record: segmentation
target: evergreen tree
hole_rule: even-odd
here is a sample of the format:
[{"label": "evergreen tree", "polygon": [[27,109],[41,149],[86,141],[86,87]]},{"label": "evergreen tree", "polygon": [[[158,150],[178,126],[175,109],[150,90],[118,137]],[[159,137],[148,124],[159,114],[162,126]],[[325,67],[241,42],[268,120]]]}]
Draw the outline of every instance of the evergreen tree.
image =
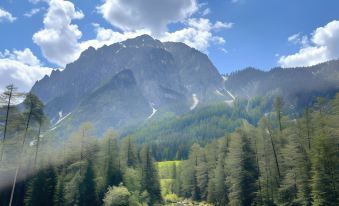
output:
[{"label": "evergreen tree", "polygon": [[276,114],[279,128],[280,134],[282,131],[282,123],[281,118],[282,120],[281,113],[282,108],[283,104],[283,101],[281,97],[276,97],[276,98],[274,102],[274,107]]},{"label": "evergreen tree", "polygon": [[189,189],[190,197],[194,200],[199,201],[201,198],[201,191],[198,184],[197,174],[197,170],[200,165],[199,166],[200,161],[200,157],[202,150],[202,148],[197,144],[193,144],[190,151],[189,156],[188,163],[188,167],[191,167],[191,175],[187,177],[187,181],[188,181],[185,186],[185,187]]},{"label": "evergreen tree", "polygon": [[32,122],[36,121],[43,116],[43,109],[42,111],[43,105],[42,103],[37,96],[31,93],[28,93],[23,103],[25,108],[25,112],[24,112],[26,119],[24,134],[22,142],[21,150],[19,154],[19,158],[15,172],[14,179],[12,187],[11,195],[9,205],[11,206],[12,204],[15,191],[16,184],[19,173],[19,172],[23,157],[25,144],[27,139],[29,126]]},{"label": "evergreen tree", "polygon": [[217,162],[217,166],[215,172],[215,192],[214,196],[216,197],[215,201],[215,205],[220,206],[227,205],[228,201],[228,191],[226,183],[225,161],[229,151],[229,136],[225,136],[220,143],[221,145],[219,149],[219,156]]},{"label": "evergreen tree", "polygon": [[105,179],[107,187],[108,186],[116,186],[120,184],[122,180],[122,176],[121,171],[120,164],[118,143],[116,138],[116,134],[112,130],[108,130],[106,134],[105,135],[105,140],[107,148],[106,153],[106,169],[105,167],[106,175]]},{"label": "evergreen tree", "polygon": [[61,206],[66,205],[65,196],[65,184],[64,175],[66,174],[61,173],[58,178],[58,179],[54,196],[54,205],[57,206]]},{"label": "evergreen tree", "polygon": [[95,179],[93,168],[93,164],[91,160],[89,160],[86,168],[86,172],[84,176],[82,181],[79,186],[79,206],[91,206],[96,205],[98,204],[97,199],[95,186],[94,177]]},{"label": "evergreen tree", "polygon": [[328,127],[327,120],[325,114],[325,106],[322,100],[318,100],[318,111],[315,118],[316,124],[314,143],[314,147],[312,147],[312,159],[311,157],[312,165],[312,191],[313,205],[319,206],[323,205],[335,206],[339,199],[338,189],[339,181],[339,170],[338,143],[338,136],[334,135],[330,133],[331,129]]},{"label": "evergreen tree", "polygon": [[150,150],[148,146],[145,146],[142,151],[141,153],[142,173],[142,178],[141,185],[142,191],[147,191],[149,195],[150,199],[149,205],[153,205],[162,201],[158,172],[151,155]]},{"label": "evergreen tree", "polygon": [[37,174],[29,185],[25,197],[25,205],[29,206],[44,205],[53,205],[53,198],[55,191],[57,180],[56,174],[53,168],[51,167],[47,167],[49,168],[39,171]]},{"label": "evergreen tree", "polygon": [[124,149],[120,150],[124,153],[122,153],[122,157],[124,158],[124,165],[128,167],[132,167],[135,168],[138,166],[138,162],[137,151],[133,141],[131,137],[129,137],[124,140],[122,148]]},{"label": "evergreen tree", "polygon": [[4,146],[8,131],[10,115],[10,112],[13,106],[16,102],[17,98],[21,96],[21,94],[17,92],[17,88],[12,84],[7,86],[4,92],[0,95],[0,105],[5,105],[5,116],[3,120],[4,121],[3,126],[4,124],[3,135],[1,144],[1,148],[0,161],[4,160],[3,159],[4,151]]},{"label": "evergreen tree", "polygon": [[256,184],[258,177],[258,173],[256,165],[255,154],[252,147],[251,142],[247,135],[243,131],[239,130],[237,132],[233,137],[230,143],[230,151],[227,160],[227,164],[230,171],[228,172],[230,173],[226,178],[227,182],[229,186],[229,193],[228,197],[230,205],[244,205],[242,206],[252,205],[255,201],[255,196],[257,192],[257,188]]}]

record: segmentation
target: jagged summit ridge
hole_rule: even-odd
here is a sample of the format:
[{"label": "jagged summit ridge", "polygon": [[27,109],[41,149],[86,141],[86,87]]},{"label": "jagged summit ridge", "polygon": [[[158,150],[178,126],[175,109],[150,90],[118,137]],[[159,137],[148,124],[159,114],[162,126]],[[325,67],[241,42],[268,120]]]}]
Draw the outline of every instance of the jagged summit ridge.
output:
[{"label": "jagged summit ridge", "polygon": [[[193,102],[192,96],[194,93],[199,101],[199,105],[206,104],[217,96],[214,91],[223,87],[221,76],[206,55],[184,44],[171,42],[162,43],[148,35],[144,35],[121,42],[95,49],[91,47],[84,51],[76,61],[67,65],[63,71],[53,72],[50,77],[46,77],[35,84],[31,91],[36,94],[43,100],[46,105],[46,111],[52,119],[58,117],[59,110],[65,113],[73,113],[80,109],[88,99],[94,92],[108,90],[99,90],[108,84],[117,75],[124,71],[131,72],[135,80],[136,86],[142,97],[148,101],[147,106],[138,109],[152,112],[152,108],[159,110],[177,112],[188,111]],[[108,103],[113,107],[124,98]],[[81,121],[92,121],[84,115]],[[148,118],[150,114],[140,116],[144,119]],[[112,127],[118,124],[112,120]],[[132,101],[125,97],[125,101]],[[96,121],[101,122],[99,116]],[[98,102],[92,102],[92,104],[98,104]]]}]

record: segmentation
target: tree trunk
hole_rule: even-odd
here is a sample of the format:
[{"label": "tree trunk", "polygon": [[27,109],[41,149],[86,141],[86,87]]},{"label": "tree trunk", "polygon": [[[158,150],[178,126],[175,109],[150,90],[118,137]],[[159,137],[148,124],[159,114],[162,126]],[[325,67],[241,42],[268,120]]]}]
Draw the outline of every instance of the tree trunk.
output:
[{"label": "tree trunk", "polygon": [[41,128],[41,124],[42,124],[40,121],[39,126],[38,134],[37,143],[35,155],[34,164],[34,169],[36,169],[36,166],[38,153],[40,140]]},{"label": "tree trunk", "polygon": [[21,161],[23,156],[25,143],[27,136],[29,125],[31,118],[32,113],[32,109],[30,109],[30,110],[27,121],[26,125],[25,130],[24,136],[22,144],[21,153],[19,157],[19,161],[17,166],[15,175],[12,187],[11,195],[10,200],[9,206],[12,206],[13,197],[14,195],[15,189],[17,178],[20,168]]},{"label": "tree trunk", "polygon": [[2,141],[1,152],[0,161],[2,161],[3,160],[4,148],[5,141],[7,132],[7,128],[8,124],[9,114],[11,102],[13,91],[13,87],[14,86],[10,87],[10,89],[8,101],[6,112],[6,117],[5,121],[3,137]]},{"label": "tree trunk", "polygon": [[273,150],[275,162],[277,169],[279,177],[280,179],[281,177],[280,169],[278,161],[277,154],[274,142],[273,143],[273,138],[270,130],[268,125],[267,124],[267,129],[270,139],[271,145]]}]

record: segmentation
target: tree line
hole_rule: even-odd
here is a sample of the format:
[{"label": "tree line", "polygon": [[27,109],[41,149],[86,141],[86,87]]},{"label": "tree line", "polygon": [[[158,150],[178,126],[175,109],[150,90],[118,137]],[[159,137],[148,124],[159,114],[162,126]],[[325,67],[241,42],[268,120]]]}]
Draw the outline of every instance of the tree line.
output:
[{"label": "tree line", "polygon": [[158,173],[150,148],[146,145],[140,147],[135,144],[132,138],[126,138],[122,141],[118,141],[118,135],[109,128],[103,137],[96,137],[93,126],[89,123],[85,123],[75,132],[65,139],[61,140],[54,137],[50,122],[44,113],[44,106],[37,96],[31,93],[19,93],[13,85],[9,85],[1,96],[1,104],[0,115],[2,123],[0,133],[2,135],[1,146],[0,176],[1,180],[0,191],[0,205],[78,205],[82,206],[109,205],[138,205],[145,204],[152,205],[162,202]]},{"label": "tree line", "polygon": [[[294,205],[310,205],[325,206],[338,205],[339,198],[339,94],[332,100],[320,98],[313,107],[306,108],[303,114],[294,119],[283,114],[283,100],[278,98],[274,101],[271,112],[257,117],[267,106],[267,102],[260,99],[254,99],[251,104],[256,110],[244,110],[253,115],[247,114],[240,108],[249,107],[249,102],[236,102],[233,109],[223,110],[219,107],[206,109],[180,119],[177,125],[173,119],[168,125],[176,125],[176,128],[191,128],[193,132],[202,131],[204,127],[193,128],[186,125],[195,125],[194,118],[198,118],[200,123],[207,119],[209,113],[219,114],[219,118],[213,119],[214,124],[228,117],[238,120],[233,132],[227,132],[221,139],[207,138],[192,145],[192,139],[185,145],[190,148],[186,155],[172,155],[180,153],[180,145],[168,147],[168,153],[164,153],[164,147],[158,147],[133,136],[120,139],[116,133],[109,128],[102,137],[96,137],[93,126],[89,123],[85,123],[65,139],[55,138],[50,123],[43,110],[43,103],[32,93],[23,94],[18,92],[14,85],[9,85],[1,96],[1,147],[0,176],[2,184],[0,188],[0,205],[112,205],[116,206],[133,205],[131,206],[165,204],[162,196],[157,165],[153,158],[162,159],[186,159],[173,168],[173,185],[170,192],[181,198],[187,198],[200,202],[204,201],[214,205]],[[154,135],[158,133],[146,130],[141,131],[146,139],[148,133]],[[254,122],[238,116],[254,117],[258,120]],[[20,97],[23,103],[18,104]],[[157,130],[163,127],[150,128]],[[212,125],[208,121],[205,125]],[[165,140],[159,137],[161,142]]]},{"label": "tree line", "polygon": [[203,147],[195,143],[191,148],[188,160],[184,161],[176,170],[176,178],[173,192],[181,197],[190,198],[197,201],[206,201],[215,205],[241,205],[245,206],[252,205],[281,205],[306,206],[310,205],[325,206],[338,205],[339,200],[339,93],[331,102],[319,97],[313,108],[306,108],[304,114],[296,119],[290,119],[282,114],[282,98],[277,98],[274,103],[273,112],[265,115],[259,122],[258,126],[253,126],[244,120],[242,126],[232,133],[228,133],[222,138],[211,142]]}]

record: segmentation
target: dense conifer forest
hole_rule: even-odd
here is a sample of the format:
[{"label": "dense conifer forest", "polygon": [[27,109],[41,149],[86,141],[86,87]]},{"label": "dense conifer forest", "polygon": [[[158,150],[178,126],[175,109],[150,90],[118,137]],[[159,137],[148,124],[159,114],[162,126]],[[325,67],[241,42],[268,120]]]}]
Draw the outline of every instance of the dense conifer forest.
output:
[{"label": "dense conifer forest", "polygon": [[84,123],[74,132],[61,139],[54,136],[53,128],[43,110],[44,105],[33,93],[22,94],[11,84],[1,96],[1,151],[0,174],[1,182],[0,205],[75,205],[86,206],[103,205],[107,206],[176,204],[183,205],[188,204],[246,206],[255,205],[334,206],[339,204],[339,93],[332,99],[318,98],[315,104],[300,111],[291,112],[291,108],[285,109],[283,99],[276,97],[272,101],[264,98],[255,98],[250,101],[238,100],[232,106],[224,104],[206,107],[179,117],[165,117],[156,124],[145,125],[135,131],[120,135],[109,128],[101,138],[97,136],[94,128],[90,122]]}]

